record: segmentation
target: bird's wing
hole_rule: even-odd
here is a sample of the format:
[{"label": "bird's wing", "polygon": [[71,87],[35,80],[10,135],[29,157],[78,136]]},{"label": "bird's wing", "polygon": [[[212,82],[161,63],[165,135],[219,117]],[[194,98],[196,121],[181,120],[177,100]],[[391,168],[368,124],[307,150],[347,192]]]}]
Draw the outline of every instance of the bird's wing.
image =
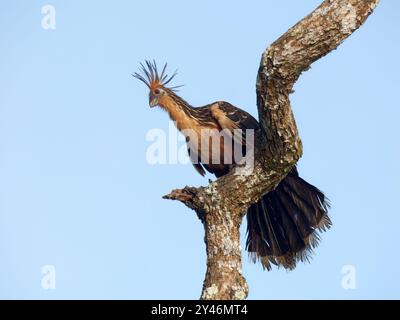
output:
[{"label": "bird's wing", "polygon": [[[227,102],[220,101],[202,107],[196,108],[197,114],[202,116],[206,122],[211,122],[217,124],[222,130],[225,129],[229,130],[233,137],[233,141],[244,148],[246,145],[246,129],[252,129],[256,132],[260,127],[260,126],[256,119],[247,112],[236,107]],[[221,172],[221,168],[217,168],[206,164],[202,164],[198,158],[196,162],[192,160],[197,156],[190,154],[190,150],[188,148],[189,156],[192,161],[192,163],[197,172],[203,176],[205,175],[205,169],[210,172],[216,174],[218,177],[227,173],[231,167],[227,165]],[[241,129],[241,133],[238,129]]]},{"label": "bird's wing", "polygon": [[192,163],[194,167],[199,174],[204,177],[206,173],[206,172],[203,167],[200,163]]},{"label": "bird's wing", "polygon": [[204,177],[206,173],[205,169],[204,168],[198,159],[196,160],[198,161],[193,161],[192,156],[190,150],[190,148],[188,148],[189,157],[191,160],[193,166],[200,175]]},{"label": "bird's wing", "polygon": [[219,125],[222,129],[226,129],[230,131],[233,136],[234,142],[239,144],[244,145],[245,141],[244,141],[247,129],[258,130],[260,126],[256,119],[247,112],[236,107],[226,102],[221,101],[210,105],[210,111],[211,115]]},{"label": "bird's wing", "polygon": [[232,105],[228,102],[220,101],[210,105],[211,114],[214,119],[218,122],[222,129],[229,129],[231,130],[236,129],[240,129],[244,130],[249,129],[259,130],[260,126],[257,120],[251,115],[245,111]]}]

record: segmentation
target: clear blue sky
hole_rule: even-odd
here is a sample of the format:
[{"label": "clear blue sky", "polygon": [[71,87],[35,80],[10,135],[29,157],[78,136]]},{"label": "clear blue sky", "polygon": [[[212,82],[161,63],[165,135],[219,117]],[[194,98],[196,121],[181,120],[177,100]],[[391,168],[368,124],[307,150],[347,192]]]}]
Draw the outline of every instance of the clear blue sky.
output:
[{"label": "clear blue sky", "polygon": [[[21,1],[7,0],[0,4],[0,298],[58,299],[62,298],[195,299],[199,297],[205,270],[205,251],[202,226],[193,212],[179,203],[160,199],[173,188],[208,183],[188,165],[149,165],[146,160],[146,133],[153,128],[168,129],[169,119],[165,113],[149,107],[146,87],[130,76],[145,58],[154,58],[161,63],[165,61],[180,71],[175,83],[186,85],[179,93],[194,106],[224,99],[256,115],[255,79],[260,57],[265,47],[321,2],[316,0],[248,1]],[[295,271],[276,270],[264,272],[260,266],[251,264],[244,253],[244,274],[249,281],[251,299],[302,298],[362,299],[367,298],[400,298],[399,213],[399,127],[400,111],[398,99],[400,66],[398,59],[400,48],[399,36],[400,2],[393,0],[383,1],[364,26],[337,50],[313,65],[312,69],[302,76],[292,97],[293,106],[304,147],[304,155],[299,164],[301,175],[325,191],[331,200],[333,228],[324,235],[311,264],[300,264]],[[44,30],[41,26],[41,7],[48,3],[56,8],[56,30]],[[356,267],[356,289],[343,290],[341,269],[345,264]],[[44,290],[41,285],[43,265],[53,265],[56,269],[56,289]]]}]

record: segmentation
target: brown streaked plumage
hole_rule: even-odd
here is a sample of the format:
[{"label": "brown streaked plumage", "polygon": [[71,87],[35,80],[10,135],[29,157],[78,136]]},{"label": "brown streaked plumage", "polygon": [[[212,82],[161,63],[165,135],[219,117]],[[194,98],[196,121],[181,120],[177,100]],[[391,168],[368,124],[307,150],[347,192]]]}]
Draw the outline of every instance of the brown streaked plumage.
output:
[{"label": "brown streaked plumage", "polygon": [[[325,231],[331,224],[327,211],[329,206],[328,201],[322,192],[315,187],[299,177],[296,167],[284,178],[274,190],[263,196],[261,200],[250,207],[247,213],[247,235],[246,248],[254,261],[259,260],[264,268],[271,269],[271,263],[289,269],[293,269],[298,261],[308,261],[312,249],[318,245],[319,231]],[[248,113],[224,101],[218,101],[196,109],[175,93],[179,86],[171,87],[167,86],[176,75],[168,76],[166,73],[167,63],[163,68],[160,75],[155,62],[146,61],[146,66],[141,63],[142,75],[135,72],[134,77],[145,83],[149,90],[149,101],[150,107],[158,106],[167,111],[171,119],[175,122],[178,129],[185,135],[193,164],[198,173],[204,176],[206,170],[219,177],[228,173],[235,164],[231,149],[238,143],[242,143],[243,139],[236,139],[235,130],[260,130],[259,123]],[[218,136],[224,129],[232,133],[233,140],[231,144],[225,144],[225,136],[217,145],[205,140],[201,133],[212,132],[206,139],[211,139]],[[219,163],[205,162],[201,155],[208,154],[208,160],[218,153]],[[187,134],[187,130],[194,134],[196,139]],[[228,158],[223,156],[227,150]]]}]

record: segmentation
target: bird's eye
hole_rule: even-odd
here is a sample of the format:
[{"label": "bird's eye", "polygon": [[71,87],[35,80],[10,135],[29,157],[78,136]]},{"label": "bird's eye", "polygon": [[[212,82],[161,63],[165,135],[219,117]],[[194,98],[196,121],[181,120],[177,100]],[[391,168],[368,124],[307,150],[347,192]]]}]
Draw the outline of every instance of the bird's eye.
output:
[{"label": "bird's eye", "polygon": [[159,89],[155,89],[154,92],[156,95],[160,94],[161,91]]}]

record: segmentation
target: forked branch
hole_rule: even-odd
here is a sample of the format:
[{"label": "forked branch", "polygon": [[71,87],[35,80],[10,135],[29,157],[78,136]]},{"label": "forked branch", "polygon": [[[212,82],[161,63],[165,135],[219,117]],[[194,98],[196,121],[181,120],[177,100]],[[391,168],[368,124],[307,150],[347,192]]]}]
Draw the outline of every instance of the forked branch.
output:
[{"label": "forked branch", "polygon": [[241,270],[241,254],[239,229],[244,215],[249,206],[275,187],[286,175],[302,155],[302,146],[289,100],[289,96],[295,83],[303,71],[309,69],[312,63],[335,49],[348,37],[363,24],[378,4],[379,0],[325,0],[318,8],[290,29],[263,52],[257,78],[257,105],[263,132],[256,146],[253,172],[243,177],[237,169],[204,187],[197,188],[187,187],[181,190],[175,190],[164,198],[181,201],[190,208],[195,210],[203,219],[207,252],[207,271],[203,286],[201,299],[245,299],[248,294],[248,287]]}]

